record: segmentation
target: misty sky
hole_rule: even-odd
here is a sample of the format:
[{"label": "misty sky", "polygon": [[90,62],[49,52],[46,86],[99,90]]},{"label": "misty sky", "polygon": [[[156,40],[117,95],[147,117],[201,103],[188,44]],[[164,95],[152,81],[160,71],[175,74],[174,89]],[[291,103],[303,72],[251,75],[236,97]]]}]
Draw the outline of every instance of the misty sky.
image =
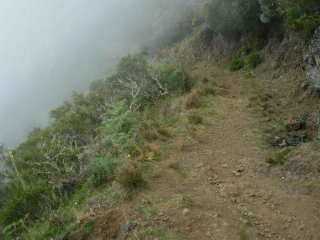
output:
[{"label": "misty sky", "polygon": [[0,7],[0,141],[10,145],[18,143],[33,127],[44,125],[47,121],[48,110],[62,103],[75,90],[84,90],[91,80],[103,77],[111,64],[120,56],[138,47],[139,37],[148,31],[141,25],[145,20],[137,0],[27,0],[1,0]]}]

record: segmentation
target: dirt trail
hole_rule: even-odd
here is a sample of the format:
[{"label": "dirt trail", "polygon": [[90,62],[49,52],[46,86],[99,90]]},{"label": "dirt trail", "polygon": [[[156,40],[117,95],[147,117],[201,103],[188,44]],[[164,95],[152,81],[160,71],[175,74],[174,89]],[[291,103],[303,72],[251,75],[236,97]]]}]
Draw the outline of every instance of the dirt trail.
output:
[{"label": "dirt trail", "polygon": [[205,77],[211,81],[216,81],[224,86],[226,93],[216,97],[212,103],[215,113],[206,125],[196,133],[195,142],[183,148],[178,144],[172,149],[168,159],[164,159],[161,163],[159,177],[154,179],[150,189],[137,198],[137,203],[155,201],[149,205],[155,205],[159,211],[152,221],[156,223],[167,227],[172,231],[181,233],[187,239],[237,240],[262,239],[275,239],[316,240],[320,239],[320,208],[319,199],[315,199],[311,196],[287,190],[291,188],[280,179],[260,173],[261,163],[265,162],[265,153],[259,146],[259,135],[256,131],[260,124],[248,110],[248,96],[242,86],[242,80],[240,74],[226,72],[210,67],[202,67],[194,73],[201,78]]}]

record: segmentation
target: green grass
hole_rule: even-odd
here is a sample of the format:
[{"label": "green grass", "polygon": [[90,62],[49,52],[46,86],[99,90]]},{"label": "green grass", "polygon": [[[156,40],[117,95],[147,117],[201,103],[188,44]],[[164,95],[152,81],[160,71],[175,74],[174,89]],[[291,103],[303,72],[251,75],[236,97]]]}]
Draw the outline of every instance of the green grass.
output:
[{"label": "green grass", "polygon": [[90,180],[89,180],[93,185],[94,187],[98,187],[110,181],[114,176],[115,170],[117,167],[119,163],[115,159],[109,158],[95,158],[97,159],[91,161],[89,167]]},{"label": "green grass", "polygon": [[259,52],[254,50],[253,51],[249,51],[249,53],[245,51],[240,50],[232,59],[229,67],[231,71],[237,71],[243,69],[249,71],[247,70],[252,70],[254,69],[263,62],[263,60]]},{"label": "green grass", "polygon": [[266,162],[270,164],[272,166],[280,165],[284,165],[288,159],[289,157],[289,155],[292,149],[290,148],[287,148],[276,151],[269,156],[267,157]]}]

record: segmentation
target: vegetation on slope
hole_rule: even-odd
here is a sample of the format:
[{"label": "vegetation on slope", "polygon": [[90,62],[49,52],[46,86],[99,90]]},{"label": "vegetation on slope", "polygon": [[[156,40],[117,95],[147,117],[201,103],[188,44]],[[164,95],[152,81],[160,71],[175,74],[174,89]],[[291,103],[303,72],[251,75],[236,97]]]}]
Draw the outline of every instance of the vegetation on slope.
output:
[{"label": "vegetation on slope", "polygon": [[11,175],[12,179],[7,187],[7,193],[0,215],[0,221],[2,225],[7,226],[4,230],[6,237],[10,239],[24,232],[25,228],[37,222],[41,217],[50,215],[62,205],[67,203],[71,196],[78,191],[84,191],[104,185],[116,179],[126,190],[132,191],[145,184],[139,165],[135,160],[145,155],[145,142],[141,132],[146,121],[143,117],[143,112],[162,98],[185,92],[190,88],[190,81],[185,73],[179,66],[166,64],[156,65],[150,65],[143,54],[125,56],[120,62],[115,73],[105,80],[93,83],[89,92],[84,94],[75,94],[71,101],[52,111],[51,115],[53,120],[52,124],[48,128],[34,130],[26,141],[12,152],[12,159],[18,174]]}]

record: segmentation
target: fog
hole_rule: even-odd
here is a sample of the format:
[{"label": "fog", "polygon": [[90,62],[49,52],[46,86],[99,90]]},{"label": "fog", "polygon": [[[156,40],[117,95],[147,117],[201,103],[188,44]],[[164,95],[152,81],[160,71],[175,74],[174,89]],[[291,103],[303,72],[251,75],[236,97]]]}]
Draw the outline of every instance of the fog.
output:
[{"label": "fog", "polygon": [[[0,134],[0,141],[8,146],[13,146],[21,141],[32,128],[44,126],[48,123],[48,112],[70,97],[73,91],[84,91],[92,80],[104,77],[121,56],[139,49],[163,28],[170,27],[182,5],[187,5],[191,1],[179,0],[172,1],[150,0],[14,0],[1,0],[0,5]],[[161,16],[159,9],[163,8],[164,1],[168,16]],[[154,24],[156,18],[164,19],[162,26]]]}]

